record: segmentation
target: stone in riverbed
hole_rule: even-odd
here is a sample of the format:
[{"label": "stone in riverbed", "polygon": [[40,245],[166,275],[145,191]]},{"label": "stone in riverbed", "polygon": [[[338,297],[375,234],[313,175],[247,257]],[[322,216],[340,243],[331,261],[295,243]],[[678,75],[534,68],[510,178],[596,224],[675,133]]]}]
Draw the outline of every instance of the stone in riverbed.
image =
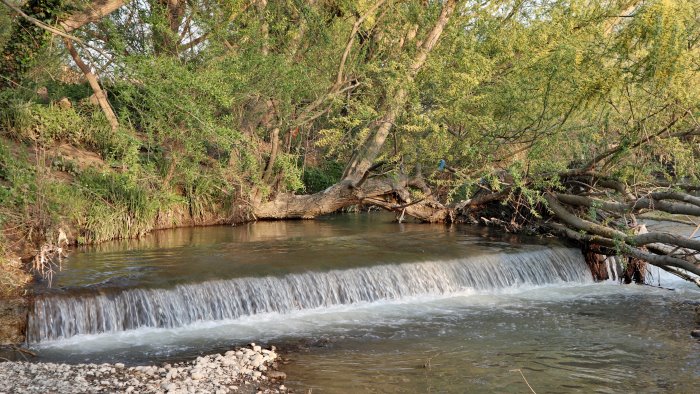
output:
[{"label": "stone in riverbed", "polygon": [[236,364],[236,361],[232,360],[228,358],[221,360],[221,365],[225,367],[228,367]]},{"label": "stone in riverbed", "polygon": [[191,378],[194,380],[200,380],[204,378],[204,374],[200,372],[192,372],[191,374]]},{"label": "stone in riverbed", "polygon": [[285,373],[281,371],[271,371],[267,373],[267,375],[270,379],[283,380],[287,378],[286,373]]},{"label": "stone in riverbed", "polygon": [[700,329],[695,329],[697,330],[692,330],[691,332],[691,336],[696,338],[700,338]]},{"label": "stone in riverbed", "polygon": [[261,365],[263,364],[264,360],[263,356],[259,354],[257,354],[251,359],[251,363],[253,367],[253,368],[257,368]]}]

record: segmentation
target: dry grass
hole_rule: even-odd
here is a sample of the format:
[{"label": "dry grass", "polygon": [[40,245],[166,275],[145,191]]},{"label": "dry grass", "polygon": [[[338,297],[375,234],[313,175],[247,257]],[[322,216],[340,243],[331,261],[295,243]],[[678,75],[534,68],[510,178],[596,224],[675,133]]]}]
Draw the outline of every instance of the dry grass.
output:
[{"label": "dry grass", "polygon": [[22,264],[20,260],[6,257],[0,255],[0,299],[5,298],[12,298],[22,295],[24,288],[28,285],[32,278],[32,276],[22,268]]}]

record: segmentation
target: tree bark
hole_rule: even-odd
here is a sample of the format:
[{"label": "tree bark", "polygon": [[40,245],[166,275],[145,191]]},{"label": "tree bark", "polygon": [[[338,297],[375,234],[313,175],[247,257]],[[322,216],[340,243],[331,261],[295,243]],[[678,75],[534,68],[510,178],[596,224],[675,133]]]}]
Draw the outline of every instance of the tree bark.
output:
[{"label": "tree bark", "polygon": [[[355,153],[346,167],[343,176],[343,181],[356,187],[363,178],[378,156],[391,130],[397,119],[402,112],[407,100],[408,92],[403,83],[394,94],[386,94],[381,110],[383,113],[374,130]],[[409,67],[406,77],[407,83],[412,82],[416,75],[424,65],[429,53],[433,50],[456,7],[456,0],[447,0],[443,5],[441,12],[435,24],[429,32],[416,54]]]},{"label": "tree bark", "polygon": [[92,89],[101,109],[109,122],[113,131],[119,128],[119,122],[110,105],[104,92],[100,86],[96,76],[88,65],[83,62],[73,45],[72,41],[68,39],[64,39],[64,43],[75,63],[80,68]]},{"label": "tree bark", "polygon": [[35,56],[43,46],[47,44],[52,37],[45,32],[47,31],[69,39],[75,39],[70,33],[88,23],[97,21],[124,5],[125,0],[98,0],[93,2],[83,10],[77,12],[70,15],[64,20],[59,22],[59,28],[53,27],[61,16],[62,8],[61,1],[43,1],[31,0],[25,3],[21,9],[7,0],[1,0],[3,4],[22,17],[13,30],[7,44],[3,49],[0,58],[0,75],[5,76],[0,81],[0,88],[18,86],[21,75],[31,66]]},{"label": "tree bark", "polygon": [[267,163],[263,176],[263,182],[268,183],[272,176],[273,172],[273,168],[278,154],[279,146],[279,134],[280,130],[279,127],[275,127],[272,131],[271,136],[271,147],[270,156]]},{"label": "tree bark", "polygon": [[96,22],[120,8],[127,2],[124,0],[94,0],[82,10],[74,13],[70,15],[59,24],[65,32],[69,33],[80,28],[86,24]]}]

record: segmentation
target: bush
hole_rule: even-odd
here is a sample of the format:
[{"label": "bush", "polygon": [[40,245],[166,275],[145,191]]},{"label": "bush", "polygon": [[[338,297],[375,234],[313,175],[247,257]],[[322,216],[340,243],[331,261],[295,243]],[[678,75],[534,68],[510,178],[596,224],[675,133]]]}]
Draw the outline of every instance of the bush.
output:
[{"label": "bush", "polygon": [[322,191],[336,183],[342,176],[344,168],[342,164],[336,161],[327,161],[318,167],[307,167],[303,175],[303,181],[305,189],[309,193],[314,193]]},{"label": "bush", "polygon": [[[153,190],[145,184],[137,180],[131,173],[101,172],[90,169],[80,174],[78,178],[79,185],[85,200],[90,202],[87,207],[82,208],[87,210],[82,237],[79,241],[88,242],[93,242],[116,238],[126,238],[140,236],[151,230],[156,216],[164,200],[157,190]],[[78,209],[76,214],[81,215]]]},{"label": "bush", "polygon": [[90,142],[92,135],[91,131],[87,128],[83,117],[73,108],[61,108],[57,105],[45,105],[27,102],[11,104],[3,113],[5,126],[19,140],[33,142],[45,147],[55,142],[66,142],[78,145],[86,142]]}]

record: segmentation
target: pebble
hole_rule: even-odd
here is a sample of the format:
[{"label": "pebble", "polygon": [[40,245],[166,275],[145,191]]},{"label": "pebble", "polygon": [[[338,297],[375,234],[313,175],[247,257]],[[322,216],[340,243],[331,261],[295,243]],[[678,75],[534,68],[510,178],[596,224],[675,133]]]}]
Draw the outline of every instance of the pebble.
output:
[{"label": "pebble", "polygon": [[251,347],[227,351],[224,355],[218,354],[200,357],[193,361],[170,364],[165,364],[161,367],[151,365],[127,367],[122,363],[108,364],[67,364],[19,362],[0,362],[0,393],[19,393],[35,394],[49,392],[58,394],[79,392],[84,393],[201,393],[224,394],[238,391],[241,384],[246,385],[256,382],[252,387],[272,393],[287,390],[282,386],[274,386],[269,383],[258,383],[267,379],[284,380],[287,374],[273,370],[273,364],[278,357],[274,350],[262,349],[260,345],[251,344]]}]

